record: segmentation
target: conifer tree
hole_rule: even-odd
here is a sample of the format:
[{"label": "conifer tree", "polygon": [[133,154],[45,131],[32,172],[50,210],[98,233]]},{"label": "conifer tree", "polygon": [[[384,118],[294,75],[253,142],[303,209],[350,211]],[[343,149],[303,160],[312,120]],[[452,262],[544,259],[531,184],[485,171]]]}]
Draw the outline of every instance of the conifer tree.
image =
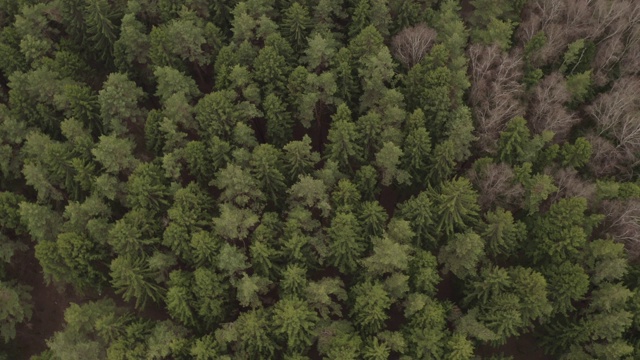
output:
[{"label": "conifer tree", "polygon": [[354,271],[357,266],[357,262],[365,250],[365,246],[362,241],[361,236],[361,229],[356,217],[353,213],[338,213],[331,222],[331,226],[328,231],[330,237],[329,252],[329,258],[332,265],[337,267],[342,272],[349,273]]},{"label": "conifer tree", "polygon": [[293,351],[303,351],[309,347],[313,342],[316,336],[315,331],[315,327],[319,319],[317,315],[314,311],[310,310],[306,301],[294,297],[289,299],[282,299],[274,306],[272,319],[274,328],[274,333],[279,336],[284,340],[287,349]]},{"label": "conifer tree", "polygon": [[437,229],[443,231],[448,235],[452,234],[456,228],[460,229],[475,223],[477,214],[480,209],[477,203],[477,194],[472,188],[470,182],[465,178],[458,178],[443,184],[437,197],[435,206],[437,216],[439,219]]},{"label": "conifer tree", "polygon": [[100,58],[104,61],[109,61],[113,54],[113,46],[118,37],[118,27],[114,22],[118,20],[119,15],[106,0],[91,0],[86,4],[83,16],[86,22],[86,30],[89,35],[88,39],[93,45],[96,51],[100,54]]},{"label": "conifer tree", "polygon": [[308,30],[311,26],[311,21],[308,9],[304,6],[297,2],[294,2],[285,12],[282,22],[283,34],[289,41],[291,43],[295,50],[300,51],[305,47],[306,38],[308,34]]}]

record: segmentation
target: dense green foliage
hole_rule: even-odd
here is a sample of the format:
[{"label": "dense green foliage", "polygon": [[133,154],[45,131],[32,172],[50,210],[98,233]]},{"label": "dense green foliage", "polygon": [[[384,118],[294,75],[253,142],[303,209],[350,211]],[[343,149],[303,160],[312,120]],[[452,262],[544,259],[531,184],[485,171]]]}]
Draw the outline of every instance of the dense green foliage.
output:
[{"label": "dense green foliage", "polygon": [[[455,360],[519,358],[513,349],[528,343],[534,356],[564,359],[640,359],[640,102],[640,2],[621,0],[300,0],[176,0],[13,0],[0,3],[0,341],[0,358],[27,358],[19,349],[48,349],[31,359],[229,359],[438,359]],[[67,286],[86,300],[68,305],[56,332],[25,337],[37,327],[32,290]],[[20,262],[38,263],[44,278],[22,275]]]}]

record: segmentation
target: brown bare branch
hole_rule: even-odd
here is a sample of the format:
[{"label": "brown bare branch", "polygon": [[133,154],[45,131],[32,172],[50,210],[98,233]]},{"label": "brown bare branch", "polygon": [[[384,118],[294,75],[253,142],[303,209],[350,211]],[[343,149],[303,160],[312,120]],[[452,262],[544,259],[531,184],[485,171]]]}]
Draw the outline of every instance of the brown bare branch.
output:
[{"label": "brown bare branch", "polygon": [[431,48],[437,36],[436,31],[426,25],[427,24],[422,23],[412,27],[406,28],[393,37],[392,42],[392,47],[394,55],[399,61],[409,68],[420,62],[420,61]]},{"label": "brown bare branch", "polygon": [[493,207],[502,207],[506,209],[517,209],[521,204],[524,192],[523,187],[516,181],[514,173],[510,166],[501,162],[500,164],[488,164],[485,168],[478,171],[472,168],[468,174],[469,178],[478,189],[479,196],[478,201],[479,205],[485,210],[489,210]]},{"label": "brown bare branch", "polygon": [[529,106],[528,118],[534,132],[540,133],[546,130],[552,131],[556,134],[555,141],[562,141],[568,134],[573,126],[581,120],[568,111],[564,104],[571,100],[571,95],[567,89],[565,79],[561,74],[556,72],[547,76],[537,84],[533,92]]},{"label": "brown bare branch", "polygon": [[607,232],[617,241],[624,243],[631,257],[637,259],[640,255],[640,200],[634,199],[630,200],[623,200],[603,201],[601,207],[601,211],[605,216],[605,227]]},{"label": "brown bare branch", "polygon": [[595,185],[591,182],[583,180],[575,169],[569,168],[560,168],[562,169],[549,168],[548,174],[552,176],[558,189],[555,195],[555,201],[561,198],[578,197],[582,197],[587,199],[589,204],[591,204],[595,198],[596,190]]},{"label": "brown bare branch", "polygon": [[500,132],[504,129],[506,123],[514,117],[524,113],[524,107],[520,99],[524,93],[524,88],[520,81],[523,75],[523,63],[521,54],[517,52],[510,54],[503,52],[497,45],[487,46],[475,44],[470,47],[468,52],[471,65],[471,82],[470,99],[477,125],[478,144],[484,151],[493,151]]}]

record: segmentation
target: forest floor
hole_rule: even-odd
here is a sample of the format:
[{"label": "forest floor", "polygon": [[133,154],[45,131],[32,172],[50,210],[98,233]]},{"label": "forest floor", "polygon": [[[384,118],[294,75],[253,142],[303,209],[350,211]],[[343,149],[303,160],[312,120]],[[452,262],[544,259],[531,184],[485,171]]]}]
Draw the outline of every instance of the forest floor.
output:
[{"label": "forest floor", "polygon": [[50,338],[55,332],[62,329],[64,321],[64,310],[73,302],[78,303],[84,301],[83,296],[76,294],[69,289],[61,289],[52,284],[47,285],[44,280],[41,267],[34,255],[33,247],[31,245],[28,251],[17,252],[12,259],[11,265],[7,269],[11,278],[16,279],[20,284],[29,285],[32,289],[31,293],[33,308],[33,313],[30,321],[19,325],[16,330],[16,338],[14,342],[14,348],[10,350],[13,359],[28,359],[46,349],[46,339]]}]

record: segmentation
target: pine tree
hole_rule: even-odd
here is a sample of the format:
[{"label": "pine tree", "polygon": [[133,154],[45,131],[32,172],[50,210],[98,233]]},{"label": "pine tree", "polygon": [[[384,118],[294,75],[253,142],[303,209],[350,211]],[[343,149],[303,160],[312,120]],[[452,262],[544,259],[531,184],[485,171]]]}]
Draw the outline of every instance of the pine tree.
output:
[{"label": "pine tree", "polygon": [[315,327],[319,319],[316,313],[310,309],[306,301],[293,297],[295,298],[283,299],[274,304],[272,320],[274,328],[274,333],[285,341],[287,349],[298,352],[306,350],[313,342],[316,336]]},{"label": "pine tree", "polygon": [[[370,25],[360,31],[355,37],[351,37],[348,48],[351,53],[352,59],[358,59],[358,65],[362,65],[365,59],[372,55],[377,54],[383,46],[383,37],[374,26]],[[362,0],[363,2],[368,0]]]},{"label": "pine tree", "polygon": [[335,58],[334,72],[336,77],[336,82],[338,89],[338,97],[345,101],[348,106],[354,108],[355,104],[354,99],[358,97],[358,85],[356,81],[355,73],[353,65],[353,59],[352,54],[349,48],[345,47],[339,49]]},{"label": "pine tree", "polygon": [[373,252],[369,257],[362,259],[362,265],[371,276],[378,277],[390,273],[407,271],[409,267],[411,249],[409,245],[401,244],[397,243],[386,236],[379,238],[372,239],[373,247]]},{"label": "pine tree", "polygon": [[511,212],[498,208],[496,211],[485,213],[486,223],[481,225],[482,229],[480,234],[487,242],[487,248],[492,255],[505,254],[512,254],[526,237],[526,226],[521,222],[515,221]]},{"label": "pine tree", "polygon": [[341,272],[350,273],[356,270],[358,264],[357,262],[365,250],[365,246],[362,242],[361,235],[361,229],[356,217],[353,213],[337,213],[331,223],[331,227],[327,230],[330,237],[329,252],[330,263],[338,268]]},{"label": "pine tree", "polygon": [[305,268],[295,264],[287,266],[283,272],[282,276],[282,280],[280,284],[280,289],[281,287],[283,297],[297,297],[302,298],[303,292],[306,287],[308,282],[307,277],[307,271]]},{"label": "pine tree", "polygon": [[478,264],[484,256],[484,241],[480,236],[472,232],[467,232],[463,234],[456,234],[448,242],[445,246],[441,248],[438,258],[439,262],[443,264],[445,273],[450,271],[459,278],[463,279],[476,272],[476,268]]},{"label": "pine tree", "polygon": [[262,304],[258,295],[264,295],[268,290],[268,286],[272,284],[269,280],[256,275],[248,276],[247,273],[243,273],[242,277],[238,280],[236,285],[237,293],[237,299],[241,306],[255,308],[260,307]]},{"label": "pine tree", "polygon": [[370,237],[376,237],[381,236],[388,218],[387,213],[377,201],[365,201],[360,207],[359,216],[358,218],[362,226],[365,233]]},{"label": "pine tree", "polygon": [[144,258],[131,258],[123,256],[119,256],[112,261],[110,267],[111,282],[117,293],[121,293],[125,301],[129,301],[135,297],[136,303],[136,308],[144,308],[149,299],[156,302],[162,299],[164,290],[152,278],[156,275],[149,267]]},{"label": "pine tree", "polygon": [[253,152],[250,163],[252,168],[252,174],[260,184],[264,193],[268,195],[273,202],[277,202],[278,195],[285,190],[284,176],[281,171],[283,167],[281,159],[282,156],[280,151],[272,145],[268,144],[263,144],[256,147]]},{"label": "pine tree", "polygon": [[307,302],[317,311],[321,318],[325,320],[332,316],[342,317],[342,307],[339,302],[347,301],[347,292],[345,291],[343,282],[338,278],[324,278],[316,282],[313,281],[309,282],[304,292]]},{"label": "pine tree", "polygon": [[125,123],[132,123],[136,125],[141,125],[145,115],[138,103],[143,98],[144,94],[143,90],[136,85],[136,83],[128,79],[127,75],[118,73],[114,73],[109,75],[98,95],[98,101],[100,105],[100,113],[103,123],[103,128],[107,133],[112,132],[116,135],[122,135],[128,132]]},{"label": "pine tree", "polygon": [[271,91],[283,91],[285,87],[286,76],[289,72],[288,65],[285,58],[272,46],[266,46],[259,51],[258,54],[253,62],[254,74],[255,79],[267,89]]},{"label": "pine tree", "polygon": [[216,331],[216,337],[220,343],[225,344],[231,342],[233,343],[233,352],[248,357],[269,357],[273,356],[276,346],[275,340],[271,338],[274,327],[273,323],[269,320],[269,313],[263,309],[255,309],[246,312],[242,312],[235,322],[225,325],[220,329]]},{"label": "pine tree", "polygon": [[361,196],[357,188],[350,180],[346,179],[340,179],[337,184],[336,188],[331,195],[334,206],[337,212],[355,212],[356,208],[360,202]]},{"label": "pine tree", "polygon": [[562,147],[560,155],[561,155],[563,165],[570,166],[575,168],[579,168],[583,166],[588,163],[592,153],[592,147],[590,142],[585,138],[581,137],[577,139],[573,144],[567,143]]},{"label": "pine tree", "polygon": [[306,39],[308,34],[308,30],[311,26],[311,21],[308,8],[295,1],[284,13],[282,24],[283,34],[297,51],[301,51],[305,46]]},{"label": "pine tree", "polygon": [[292,133],[293,121],[290,114],[287,112],[286,105],[276,94],[270,93],[264,98],[263,107],[267,124],[267,136],[274,145],[281,147],[288,143],[292,137]]},{"label": "pine tree", "polygon": [[165,300],[168,311],[171,317],[179,321],[186,326],[196,326],[198,321],[195,315],[193,307],[195,300],[191,289],[193,280],[192,278],[192,274],[179,270],[171,271],[169,285]]},{"label": "pine tree", "polygon": [[309,175],[316,165],[320,160],[320,155],[316,152],[312,150],[311,139],[307,134],[300,141],[292,141],[285,145],[283,149],[284,151],[284,157],[285,167],[287,170],[289,175],[289,179],[294,180],[298,179],[302,175]]},{"label": "pine tree", "polygon": [[86,4],[83,15],[86,22],[86,28],[88,35],[88,39],[93,45],[95,50],[99,53],[99,57],[104,61],[110,61],[113,55],[113,45],[118,37],[118,27],[114,22],[118,19],[119,15],[110,5],[106,0],[91,0]]},{"label": "pine tree", "polygon": [[448,352],[445,358],[447,360],[470,360],[474,354],[474,347],[473,342],[467,339],[465,335],[458,333],[454,333],[447,343]]},{"label": "pine tree", "polygon": [[582,267],[579,265],[568,262],[564,262],[559,264],[549,265],[542,270],[547,280],[549,291],[549,296],[552,301],[554,309],[554,313],[566,314],[575,309],[573,303],[577,301],[582,300],[587,293],[589,288],[589,278]]},{"label": "pine tree", "polygon": [[387,344],[379,341],[377,337],[374,337],[372,341],[366,347],[363,352],[363,358],[367,360],[381,360],[388,359],[391,353],[391,350]]},{"label": "pine tree", "polygon": [[403,146],[403,157],[402,161],[403,167],[413,178],[422,178],[427,175],[429,166],[429,158],[431,151],[431,141],[430,134],[423,125],[410,130],[405,139]]},{"label": "pine tree", "polygon": [[363,334],[377,334],[383,327],[385,322],[389,315],[387,313],[392,303],[391,300],[381,284],[368,281],[367,282],[356,285],[351,292],[353,297],[354,304],[351,311],[351,315],[355,323],[360,329]]},{"label": "pine tree", "polygon": [[232,132],[236,124],[239,120],[239,116],[238,111],[234,105],[236,97],[235,92],[228,90],[223,90],[210,93],[200,99],[195,108],[195,117],[204,133],[210,137],[217,136],[224,140],[230,140]]},{"label": "pine tree", "polygon": [[447,182],[443,184],[437,197],[435,206],[437,215],[439,219],[437,229],[448,235],[452,234],[456,228],[462,229],[475,223],[479,208],[477,201],[478,196],[471,186],[470,182],[465,178],[459,178]]},{"label": "pine tree", "polygon": [[0,312],[0,336],[5,343],[8,343],[16,337],[16,326],[30,320],[33,307],[31,303],[30,287],[23,285],[0,281],[0,293],[4,300]]},{"label": "pine tree", "polygon": [[356,125],[351,120],[351,112],[345,104],[339,106],[337,112],[334,116],[328,136],[327,153],[327,158],[336,161],[344,169],[349,169],[353,170],[353,166],[359,159],[362,153],[362,149],[358,144],[359,136]]}]

